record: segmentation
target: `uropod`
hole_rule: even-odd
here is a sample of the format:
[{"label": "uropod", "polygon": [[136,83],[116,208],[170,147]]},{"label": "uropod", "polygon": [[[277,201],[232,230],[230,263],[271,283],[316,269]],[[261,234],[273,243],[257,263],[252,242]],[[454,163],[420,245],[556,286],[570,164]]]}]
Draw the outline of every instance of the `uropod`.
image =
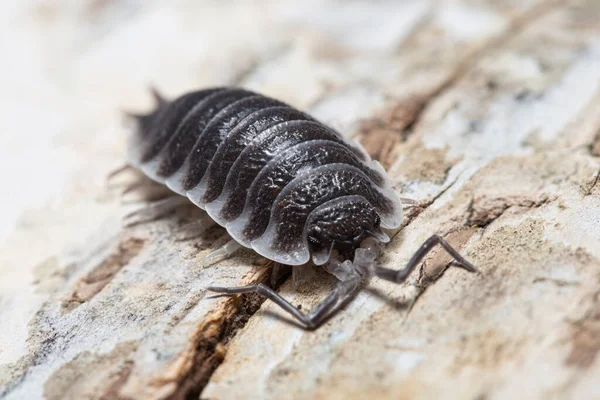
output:
[{"label": "uropod", "polygon": [[316,329],[329,317],[358,289],[362,277],[371,276],[398,283],[403,282],[432,248],[439,244],[464,268],[473,272],[478,271],[441,237],[435,234],[425,241],[401,271],[378,266],[376,261],[380,247],[391,240],[383,229],[397,229],[402,221],[402,200],[394,190],[385,171],[377,161],[372,160],[359,143],[350,143],[339,133],[308,115],[280,101],[240,88],[219,87],[190,92],[169,102],[155,93],[158,106],[149,114],[133,115],[135,123],[128,140],[128,163],[154,181],[164,185],[206,211],[213,220],[224,227],[235,241],[225,247],[224,254],[240,245],[253,249],[259,254],[273,261],[299,268],[311,261],[336,277],[339,281],[333,290],[306,315],[265,284],[236,287],[208,287],[210,291],[229,295],[256,292],[275,302],[308,329]]}]

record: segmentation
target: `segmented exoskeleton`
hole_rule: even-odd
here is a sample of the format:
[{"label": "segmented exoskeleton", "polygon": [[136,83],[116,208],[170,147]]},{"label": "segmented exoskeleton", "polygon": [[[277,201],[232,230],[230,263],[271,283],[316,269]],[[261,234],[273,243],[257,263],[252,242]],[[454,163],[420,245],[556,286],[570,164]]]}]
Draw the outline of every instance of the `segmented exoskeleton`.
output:
[{"label": "segmented exoskeleton", "polygon": [[235,288],[208,288],[215,292],[232,294],[256,291],[273,300],[309,328],[316,328],[330,315],[338,304],[350,295],[358,286],[361,275],[372,275],[401,283],[435,244],[440,243],[466,268],[475,272],[475,267],[466,261],[439,236],[432,236],[415,255],[404,270],[397,271],[375,266],[378,247],[390,239],[383,229],[397,228],[402,220],[402,204],[381,164],[371,159],[360,145],[346,141],[339,133],[289,105],[244,89],[234,88],[214,88],[188,93],[168,102],[158,96],[158,105],[150,114],[136,116],[137,125],[130,137],[128,158],[130,164],[155,181],[164,184],[206,211],[214,221],[225,227],[236,242],[274,261],[293,266],[300,266],[312,260],[340,279],[340,284],[323,302],[306,316],[264,284]]}]

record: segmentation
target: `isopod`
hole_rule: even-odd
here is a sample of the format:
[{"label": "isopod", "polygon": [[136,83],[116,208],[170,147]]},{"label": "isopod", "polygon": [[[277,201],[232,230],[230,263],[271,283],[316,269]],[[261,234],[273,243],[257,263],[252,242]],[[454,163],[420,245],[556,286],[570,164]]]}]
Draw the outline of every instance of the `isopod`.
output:
[{"label": "isopod", "polygon": [[149,114],[135,115],[135,126],[130,135],[128,145],[128,163],[151,179],[164,185],[206,211],[213,220],[224,227],[235,241],[221,252],[226,253],[240,245],[253,249],[259,254],[273,261],[299,268],[310,261],[323,267],[339,280],[337,286],[323,301],[306,315],[265,284],[236,287],[208,287],[210,291],[229,295],[256,292],[272,300],[294,317],[307,329],[316,329],[336,311],[337,307],[357,291],[362,276],[374,276],[398,283],[403,282],[436,244],[440,244],[464,268],[475,273],[477,269],[448,244],[442,237],[435,235],[427,239],[401,271],[376,266],[379,248],[390,240],[384,229],[398,228],[402,221],[402,200],[393,189],[388,175],[377,161],[372,160],[360,144],[349,142],[339,133],[308,115],[282,102],[244,89],[219,87],[190,92],[168,102],[156,93],[157,107]]}]

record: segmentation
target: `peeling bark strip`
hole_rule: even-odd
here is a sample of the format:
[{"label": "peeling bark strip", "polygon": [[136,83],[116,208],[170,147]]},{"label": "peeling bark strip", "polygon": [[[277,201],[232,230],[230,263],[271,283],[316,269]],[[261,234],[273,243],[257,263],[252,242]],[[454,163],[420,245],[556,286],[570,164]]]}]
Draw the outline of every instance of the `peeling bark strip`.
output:
[{"label": "peeling bark strip", "polygon": [[76,287],[63,304],[63,308],[67,311],[71,311],[82,303],[88,301],[99,293],[123,267],[129,263],[131,259],[137,255],[145,245],[145,241],[137,238],[128,238],[120,243],[116,252],[112,254],[90,272],[77,283]]},{"label": "peeling bark strip", "polygon": [[[6,126],[19,126],[19,137],[0,146],[0,163],[24,152],[29,143],[48,143],[31,161],[36,174],[35,203],[7,195],[4,203],[19,219],[2,219],[0,241],[0,398],[133,399],[184,398],[228,399],[331,398],[597,398],[600,369],[598,321],[600,176],[598,100],[600,96],[600,5],[597,0],[453,1],[411,0],[382,2],[278,2],[155,4],[96,1],[78,8],[65,4],[0,6],[7,22],[0,29],[16,45],[3,50],[15,65],[0,98],[10,109]],[[116,110],[126,106],[141,110],[150,105],[143,86],[150,81],[171,98],[193,89],[241,82],[250,88],[312,112],[325,123],[354,130],[371,155],[387,166],[397,192],[420,202],[406,210],[404,222],[378,261],[384,266],[401,268],[427,236],[441,233],[484,272],[476,277],[449,267],[444,251],[434,253],[402,288],[375,281],[317,332],[308,333],[265,314],[281,315],[280,310],[252,295],[222,300],[205,297],[204,286],[235,286],[266,280],[268,271],[254,268],[262,263],[251,251],[239,251],[232,258],[204,266],[202,257],[228,240],[221,229],[212,229],[200,238],[178,242],[170,233],[182,222],[176,214],[123,231],[120,221],[126,211],[115,194],[100,185],[108,171],[122,163],[125,143]],[[308,310],[330,291],[332,282],[318,272],[296,288],[287,280],[278,291],[300,308]],[[30,182],[25,169],[4,166],[5,182]],[[9,120],[33,109],[40,118]],[[126,237],[115,251],[111,249],[118,237]],[[31,68],[30,54],[35,54],[38,68]],[[65,73],[77,64],[77,74]]]}]

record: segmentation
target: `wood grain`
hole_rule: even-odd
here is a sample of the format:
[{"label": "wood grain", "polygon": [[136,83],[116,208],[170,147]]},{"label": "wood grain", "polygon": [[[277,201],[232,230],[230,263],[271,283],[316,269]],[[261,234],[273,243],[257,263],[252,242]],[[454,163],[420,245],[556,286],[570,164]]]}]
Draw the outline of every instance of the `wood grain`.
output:
[{"label": "wood grain", "polygon": [[[304,2],[52,2],[22,1],[16,7],[0,6],[2,34],[13,39],[0,45],[12,66],[1,70],[5,88],[0,95],[5,133],[0,140],[1,175],[7,187],[0,235],[0,398],[96,399],[199,398],[205,399],[488,398],[600,398],[598,325],[600,282],[600,140],[600,5],[597,0],[525,1],[468,0],[341,3],[317,0]],[[289,322],[277,307],[257,297],[212,297],[203,288],[246,284],[268,280],[272,265],[249,250],[240,250],[230,258],[209,263],[202,258],[228,241],[225,231],[215,225],[195,240],[177,241],[172,232],[205,214],[189,206],[156,221],[124,229],[121,218],[142,204],[122,203],[119,189],[105,186],[106,175],[124,161],[126,128],[122,125],[120,109],[144,111],[150,107],[149,83],[171,97],[197,87],[236,84],[273,96],[306,110],[358,141],[387,168],[397,191],[418,201],[380,258],[380,264],[399,269],[426,238],[435,233],[445,236],[483,272],[479,276],[454,267],[438,249],[403,286],[370,279],[353,301],[317,332],[306,332]],[[306,277],[296,289],[289,278],[277,289],[295,305],[308,310],[325,296],[334,282],[325,272],[306,267]]]}]

